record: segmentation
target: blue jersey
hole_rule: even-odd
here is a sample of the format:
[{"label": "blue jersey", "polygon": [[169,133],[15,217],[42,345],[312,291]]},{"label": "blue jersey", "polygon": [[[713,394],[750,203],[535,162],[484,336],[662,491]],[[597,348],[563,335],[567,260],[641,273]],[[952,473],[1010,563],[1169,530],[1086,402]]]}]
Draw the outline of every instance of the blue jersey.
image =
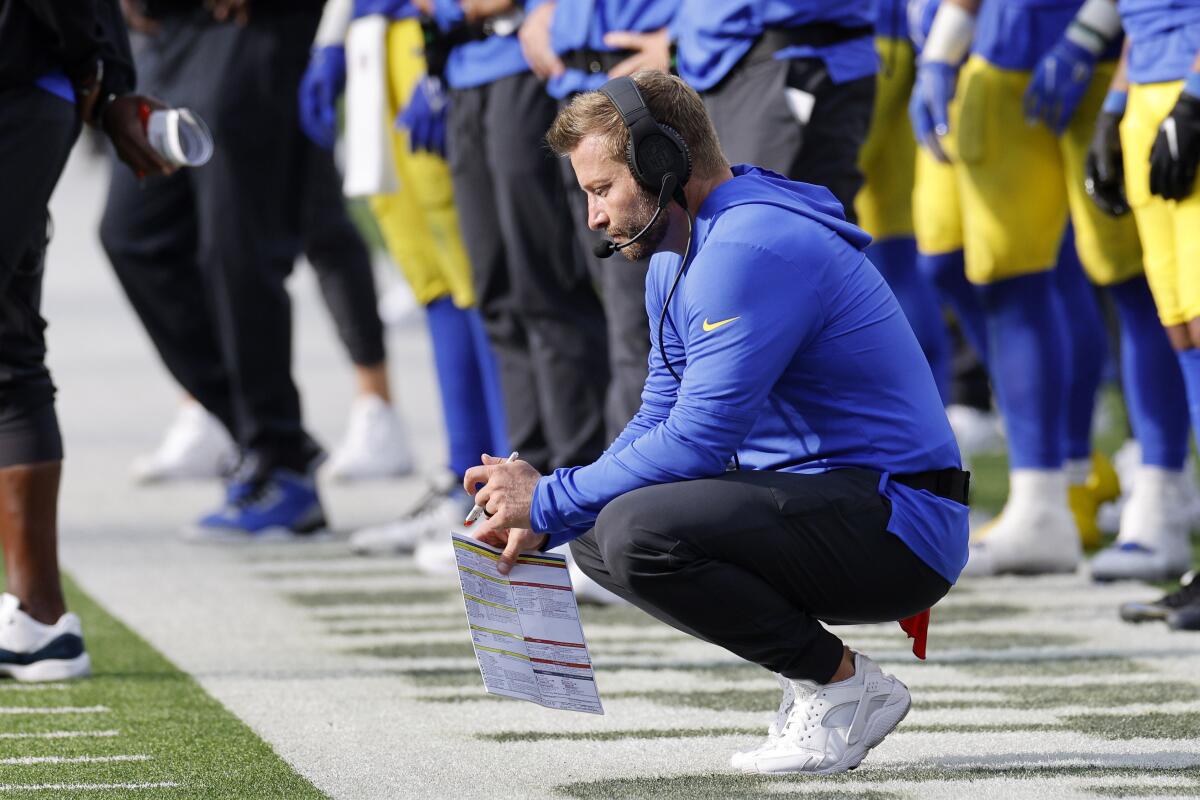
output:
[{"label": "blue jersey", "polygon": [[[451,88],[462,89],[484,85],[502,78],[528,71],[529,67],[521,51],[517,36],[513,34],[508,36],[493,35],[484,40],[467,43],[452,49],[446,64],[446,81]],[[444,29],[448,29],[464,20],[463,11],[457,0],[435,0],[435,17],[439,26]],[[530,10],[545,1],[526,3],[526,9]]]},{"label": "blue jersey", "polygon": [[[612,51],[603,41],[605,34],[618,31],[653,32],[670,26],[679,6],[679,0],[558,0],[551,28],[551,43],[554,50],[560,55],[577,50]],[[608,79],[604,73],[592,74],[570,68],[565,73],[550,80],[547,85],[548,93],[557,98],[563,98],[572,93],[597,89]]]},{"label": "blue jersey", "polygon": [[[1042,57],[1057,43],[1082,5],[1084,0],[984,0],[979,11],[972,52],[998,67],[1013,70],[1033,70]],[[1117,36],[1102,55],[1103,60],[1117,59],[1121,48],[1121,37]]]},{"label": "blue jersey", "polygon": [[[949,582],[955,581],[967,559],[967,507],[887,479],[889,475],[959,467],[959,453],[928,363],[894,295],[862,251],[871,238],[845,220],[840,204],[826,188],[790,181],[765,169],[734,166],[734,178],[715,188],[696,213],[692,261],[670,304],[665,331],[665,352],[682,377],[681,385],[669,374],[654,342],[640,410],[611,447],[592,465],[557,470],[537,483],[531,511],[532,528],[551,534],[549,546],[557,546],[589,530],[608,501],[643,486],[722,475],[736,452],[742,469],[810,473],[854,466],[883,472],[879,491],[892,502],[889,530]],[[654,255],[647,281],[647,312],[656,322],[680,260],[672,253]]]},{"label": "blue jersey", "polygon": [[380,14],[395,20],[411,18],[419,15],[420,11],[411,0],[354,0],[352,17],[356,18],[376,14]]},{"label": "blue jersey", "polygon": [[907,0],[875,0],[873,12],[876,36],[897,39],[908,39],[907,5]]},{"label": "blue jersey", "polygon": [[1130,82],[1140,84],[1182,80],[1191,72],[1197,54],[1200,50],[1200,0],[1120,0],[1118,6],[1126,36],[1130,39],[1128,63],[1128,75]]},{"label": "blue jersey", "polygon": [[[676,23],[678,71],[681,77],[699,91],[706,91],[720,82],[750,49],[761,34],[768,28],[795,28],[810,24],[829,24],[847,27],[871,26],[874,21],[871,0],[683,0]],[[824,60],[831,79],[837,83],[873,75],[877,69],[877,57],[871,37],[866,36],[826,47],[789,47],[777,53],[776,58],[818,57]]]}]

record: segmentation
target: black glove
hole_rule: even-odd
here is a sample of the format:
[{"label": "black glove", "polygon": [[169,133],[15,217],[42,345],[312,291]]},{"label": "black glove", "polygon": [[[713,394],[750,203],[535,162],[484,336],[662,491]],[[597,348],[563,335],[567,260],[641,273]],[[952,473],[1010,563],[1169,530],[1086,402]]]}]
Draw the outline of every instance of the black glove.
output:
[{"label": "black glove", "polygon": [[1195,181],[1200,154],[1200,99],[1185,92],[1181,94],[1171,112],[1161,125],[1150,154],[1150,192],[1169,200],[1181,200],[1191,195]]},{"label": "black glove", "polygon": [[1097,116],[1094,133],[1086,158],[1085,188],[1094,203],[1105,213],[1114,217],[1122,216],[1130,212],[1125,192],[1122,149],[1119,133],[1119,125],[1123,115],[1116,112],[1103,111]]}]

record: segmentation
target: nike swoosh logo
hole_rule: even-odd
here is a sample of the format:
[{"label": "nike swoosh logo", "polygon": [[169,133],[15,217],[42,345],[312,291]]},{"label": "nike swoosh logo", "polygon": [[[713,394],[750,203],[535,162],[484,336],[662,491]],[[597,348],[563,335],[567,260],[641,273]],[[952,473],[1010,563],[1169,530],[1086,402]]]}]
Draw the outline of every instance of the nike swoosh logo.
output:
[{"label": "nike swoosh logo", "polygon": [[707,332],[711,331],[740,319],[740,315],[736,317],[730,318],[713,323],[710,323],[706,317],[702,324],[703,331]]}]

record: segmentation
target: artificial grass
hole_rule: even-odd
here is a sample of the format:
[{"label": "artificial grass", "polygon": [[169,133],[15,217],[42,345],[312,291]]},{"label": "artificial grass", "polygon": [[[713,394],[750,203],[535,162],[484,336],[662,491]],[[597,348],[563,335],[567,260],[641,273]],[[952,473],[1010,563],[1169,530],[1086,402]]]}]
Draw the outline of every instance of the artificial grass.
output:
[{"label": "artificial grass", "polygon": [[[213,798],[283,798],[301,800],[326,797],[286,763],[262,739],[153,648],[83,593],[68,577],[63,578],[69,607],[83,618],[85,640],[95,672],[91,678],[40,688],[5,680],[0,683],[0,734],[24,734],[57,731],[98,732],[104,735],[61,738],[18,738],[0,735],[0,793],[32,798],[119,797],[190,799]],[[149,755],[145,761],[54,764],[2,764],[3,758]],[[178,786],[147,789],[79,790],[56,788],[33,792],[16,786],[42,785],[172,783]],[[14,709],[46,707],[104,708],[102,712],[70,714],[11,713]]]}]

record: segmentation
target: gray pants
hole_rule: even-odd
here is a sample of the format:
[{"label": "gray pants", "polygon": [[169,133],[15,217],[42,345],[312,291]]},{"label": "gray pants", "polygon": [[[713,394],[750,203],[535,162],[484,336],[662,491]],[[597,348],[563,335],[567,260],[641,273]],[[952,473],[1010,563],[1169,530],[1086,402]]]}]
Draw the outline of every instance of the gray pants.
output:
[{"label": "gray pants", "polygon": [[448,158],[466,248],[472,267],[480,314],[498,362],[511,444],[527,461],[542,471],[593,462],[604,449],[604,400],[609,378],[604,313],[578,252],[559,165],[543,142],[557,107],[534,75],[524,72],[482,86],[452,91],[448,125]]},{"label": "gray pants", "polygon": [[[739,64],[715,87],[702,95],[719,137],[723,150],[732,163],[747,163],[764,167],[796,180],[826,186],[844,206],[848,220],[855,221],[853,201],[864,180],[858,165],[859,152],[867,135],[874,102],[875,76],[834,85],[821,60],[812,58],[784,60],[771,59],[748,65]],[[816,99],[808,123],[802,123],[790,109],[786,98],[789,87],[811,94]]]},{"label": "gray pants", "polygon": [[45,322],[40,313],[46,248],[48,241],[48,203],[80,129],[74,105],[39,88],[32,86],[0,90],[0,174],[5,177],[6,190],[0,193],[0,468],[62,459],[61,438],[54,409],[55,388],[45,363]]},{"label": "gray pants", "polygon": [[809,475],[764,471],[734,471],[718,477],[645,487],[619,497],[604,508],[593,530],[571,543],[572,554],[586,575],[667,624],[788,677],[827,682],[837,669],[843,653],[842,641],[820,624],[877,623],[902,619],[931,607],[949,591],[950,584],[885,528],[891,516],[890,502],[878,492],[879,473],[853,468]]}]

